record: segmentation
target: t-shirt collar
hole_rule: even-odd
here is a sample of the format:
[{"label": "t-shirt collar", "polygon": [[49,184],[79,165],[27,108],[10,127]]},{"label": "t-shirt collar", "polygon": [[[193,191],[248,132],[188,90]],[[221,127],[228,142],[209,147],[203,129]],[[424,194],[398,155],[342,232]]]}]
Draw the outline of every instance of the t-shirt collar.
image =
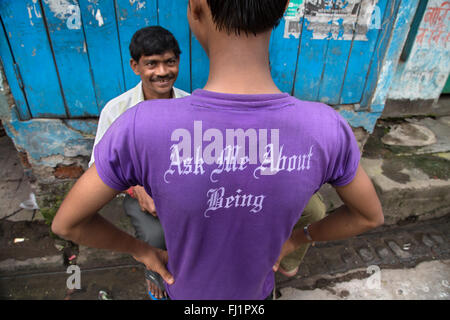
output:
[{"label": "t-shirt collar", "polygon": [[194,104],[202,106],[213,106],[231,108],[249,108],[270,107],[274,106],[279,107],[293,104],[291,97],[288,93],[260,94],[239,94],[221,93],[200,89],[196,89],[192,94]]}]

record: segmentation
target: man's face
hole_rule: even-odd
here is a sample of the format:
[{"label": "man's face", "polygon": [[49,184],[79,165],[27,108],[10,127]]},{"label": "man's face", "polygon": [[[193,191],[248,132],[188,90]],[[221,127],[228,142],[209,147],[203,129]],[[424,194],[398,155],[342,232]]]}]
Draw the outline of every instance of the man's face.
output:
[{"label": "man's face", "polygon": [[179,58],[177,58],[173,51],[168,51],[159,55],[141,56],[138,62],[132,59],[130,62],[132,68],[136,75],[141,77],[145,99],[159,99],[170,98],[171,96],[173,86],[177,78],[179,70]]}]

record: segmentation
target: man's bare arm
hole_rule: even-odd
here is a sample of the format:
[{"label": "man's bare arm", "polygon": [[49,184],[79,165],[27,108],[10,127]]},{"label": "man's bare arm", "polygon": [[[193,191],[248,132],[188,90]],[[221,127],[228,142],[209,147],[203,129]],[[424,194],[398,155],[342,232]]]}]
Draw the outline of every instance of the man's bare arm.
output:
[{"label": "man's bare arm", "polygon": [[52,223],[52,230],[55,234],[59,235],[76,243],[92,247],[127,253],[131,254],[135,259],[145,264],[148,269],[156,271],[170,284],[173,282],[173,278],[165,268],[167,261],[167,252],[152,247],[144,242],[133,237],[127,233],[119,229],[98,214],[99,210],[116,196],[119,192],[111,188],[102,182],[98,174],[94,163],[82,176],[73,187],[61,205]]},{"label": "man's bare arm", "polygon": [[309,229],[312,238],[316,241],[324,241],[345,239],[362,233],[379,226],[384,223],[384,218],[381,204],[371,181],[360,164],[355,177],[348,185],[341,187],[334,187],[344,204],[335,211],[316,223],[312,224]]},{"label": "man's bare arm", "polygon": [[[359,164],[355,178],[348,185],[341,187],[335,187],[338,194],[345,204],[321,220],[310,225],[308,229],[311,236],[314,241],[328,241],[345,239],[365,232],[383,224],[384,220],[381,204],[371,181],[363,169]],[[275,272],[278,268],[279,263],[283,257],[297,248],[303,243],[309,242],[306,237],[302,229],[296,229],[283,247],[281,254],[274,267]]]}]

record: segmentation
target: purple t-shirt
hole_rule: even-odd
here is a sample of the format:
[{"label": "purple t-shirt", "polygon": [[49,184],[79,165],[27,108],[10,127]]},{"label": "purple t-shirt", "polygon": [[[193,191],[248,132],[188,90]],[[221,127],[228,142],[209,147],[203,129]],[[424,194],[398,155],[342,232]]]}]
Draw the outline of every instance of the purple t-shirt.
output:
[{"label": "purple t-shirt", "polygon": [[243,95],[217,93],[203,90],[197,90],[190,96],[178,99],[145,101],[127,111],[114,122],[94,150],[96,168],[101,179],[114,190],[125,190],[134,185],[142,185],[153,198],[164,230],[169,259],[167,267],[175,280],[173,285],[165,285],[171,299],[265,299],[274,287],[274,275],[272,268],[301,213],[311,197],[325,183],[340,186],[346,185],[354,178],[360,158],[357,142],[349,125],[334,109],[321,103],[301,101],[287,94]]}]

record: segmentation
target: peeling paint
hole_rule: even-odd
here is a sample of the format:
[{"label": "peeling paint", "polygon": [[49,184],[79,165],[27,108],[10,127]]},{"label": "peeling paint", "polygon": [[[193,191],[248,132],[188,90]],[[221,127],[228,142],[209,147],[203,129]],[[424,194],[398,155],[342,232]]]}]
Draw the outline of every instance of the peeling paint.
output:
[{"label": "peeling paint", "polygon": [[30,21],[30,25],[33,26],[34,26],[34,24],[32,20],[32,16],[31,9],[29,6],[27,7]]},{"label": "peeling paint", "polygon": [[104,25],[104,22],[100,9],[97,9],[97,13],[96,13],[95,17],[98,22],[98,26],[100,27]]},{"label": "peeling paint", "polygon": [[[377,83],[376,95],[374,96],[376,100],[371,102],[374,104],[378,104],[385,101],[389,88],[391,85],[393,74],[395,67],[393,66],[394,62],[393,60],[387,59],[386,59],[383,64]],[[396,55],[397,59],[400,53],[399,51]]]},{"label": "peeling paint", "polygon": [[68,0],[44,0],[44,3],[48,5],[50,9],[58,19],[65,20],[68,9],[68,7],[72,5]]},{"label": "peeling paint", "polygon": [[97,121],[95,120],[77,120],[69,119],[67,120],[63,120],[64,122],[70,129],[78,132],[85,137],[90,138],[95,138],[96,133],[97,129]]},{"label": "peeling paint", "polygon": [[19,121],[15,112],[12,111],[10,120],[4,119],[5,129],[18,149],[25,150],[29,156],[30,162],[34,165],[54,167],[62,162],[64,159],[78,157],[90,157],[94,141],[94,137],[93,133],[96,129],[97,125],[97,121],[75,120],[71,120],[66,123],[62,120],[48,119],[35,119],[27,121]]},{"label": "peeling paint", "polygon": [[385,103],[392,86],[397,80],[393,79],[397,69],[397,71],[402,68],[402,64],[399,65],[399,61],[401,53],[405,44],[409,29],[410,29],[412,20],[419,4],[419,0],[410,0],[412,1],[402,2],[397,15],[391,40],[381,69],[379,75],[376,88],[375,93],[372,99],[370,108],[372,112],[383,112]]},{"label": "peeling paint", "polygon": [[4,79],[3,78],[3,72],[0,72],[0,91],[2,92],[6,91],[5,90],[3,83]]},{"label": "peeling paint", "polygon": [[140,10],[144,8],[145,8],[146,4],[146,1],[138,0],[129,0],[131,6],[134,6],[132,5],[136,4],[136,10]]},{"label": "peeling paint", "polygon": [[68,11],[70,15],[68,19],[67,20],[66,24],[69,30],[70,29],[81,29],[81,17],[80,10],[79,6],[75,5],[71,5],[68,7]]},{"label": "peeling paint", "polygon": [[38,18],[42,18],[41,12],[38,10],[36,6],[39,6],[38,1],[39,0],[32,0],[33,4],[27,4],[28,17],[29,17],[31,27],[32,26],[34,26],[33,19],[33,14],[34,12],[34,17]]},{"label": "peeling paint", "polygon": [[81,29],[81,14],[80,9],[77,3],[73,4],[67,0],[44,0],[44,3],[48,5],[50,10],[54,15],[57,18],[61,20],[66,22],[67,28],[73,30]]},{"label": "peeling paint", "polygon": [[350,110],[339,110],[339,112],[349,123],[353,128],[363,127],[367,132],[372,133],[375,127],[376,122],[381,115],[381,113],[375,112],[370,113],[368,112],[357,112]]},{"label": "peeling paint", "polygon": [[383,112],[385,106],[384,104],[381,104],[377,105],[371,105],[370,109],[372,112],[381,113]]}]

